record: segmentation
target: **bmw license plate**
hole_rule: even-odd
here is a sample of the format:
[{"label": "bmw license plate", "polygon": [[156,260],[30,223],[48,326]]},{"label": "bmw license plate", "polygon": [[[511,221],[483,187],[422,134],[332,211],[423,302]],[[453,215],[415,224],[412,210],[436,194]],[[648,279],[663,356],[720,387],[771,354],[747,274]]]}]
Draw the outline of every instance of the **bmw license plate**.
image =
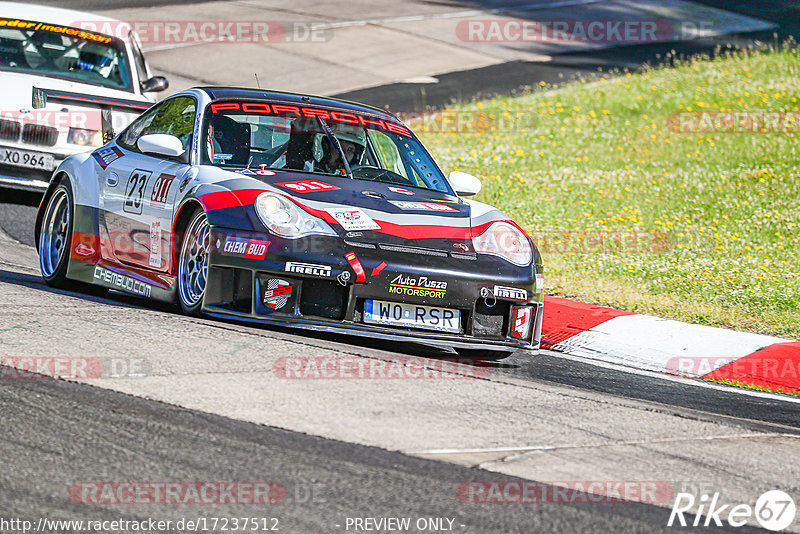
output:
[{"label": "bmw license plate", "polygon": [[18,149],[0,148],[0,163],[22,167],[48,170],[53,170],[55,166],[54,156],[51,154]]},{"label": "bmw license plate", "polygon": [[364,306],[364,322],[367,323],[427,329],[456,333],[461,333],[461,319],[460,310],[375,300],[366,300]]}]

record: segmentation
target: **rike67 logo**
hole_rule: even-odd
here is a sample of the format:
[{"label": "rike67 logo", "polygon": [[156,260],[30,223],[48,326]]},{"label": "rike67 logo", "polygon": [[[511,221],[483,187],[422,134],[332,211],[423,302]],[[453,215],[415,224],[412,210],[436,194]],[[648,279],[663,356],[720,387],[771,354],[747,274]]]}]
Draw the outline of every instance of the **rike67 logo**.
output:
[{"label": "rike67 logo", "polygon": [[[748,523],[753,518],[764,528],[771,531],[780,531],[785,529],[793,523],[796,515],[796,506],[794,500],[787,493],[780,490],[772,490],[764,493],[758,498],[754,506],[745,503],[735,504],[722,504],[720,497],[720,493],[716,492],[712,495],[702,494],[698,499],[691,493],[677,493],[668,521],[667,526],[722,527],[741,527]],[[697,508],[692,521],[689,511]],[[689,516],[688,521],[685,515]]]}]

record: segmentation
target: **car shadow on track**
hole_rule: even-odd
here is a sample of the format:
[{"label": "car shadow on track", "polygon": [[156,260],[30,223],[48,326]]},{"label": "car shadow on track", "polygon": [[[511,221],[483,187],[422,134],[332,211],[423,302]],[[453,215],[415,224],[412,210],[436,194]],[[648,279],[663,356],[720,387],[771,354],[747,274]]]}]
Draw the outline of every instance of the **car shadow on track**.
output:
[{"label": "car shadow on track", "polygon": [[[234,325],[249,329],[254,328],[302,338],[353,346],[393,353],[405,357],[411,356],[457,362],[461,364],[468,364],[478,368],[507,369],[519,369],[518,364],[460,356],[453,349],[443,349],[414,342],[400,343],[353,335],[335,334],[269,325],[258,325],[251,323],[241,323],[234,320],[207,318],[202,318],[212,323]],[[0,269],[0,282],[21,286],[39,291],[78,298],[93,302],[117,307],[134,308],[141,308],[174,314],[183,317],[178,308],[169,304],[148,300],[90,285],[79,285],[73,290],[56,289],[48,286],[40,276],[36,275]]]},{"label": "car shadow on track", "polygon": [[113,306],[133,308],[137,307],[148,308],[161,311],[174,311],[169,305],[156,302],[150,302],[134,298],[130,298],[122,294],[115,294],[97,286],[85,285],[68,290],[64,289],[58,289],[48,286],[40,276],[36,275],[0,269],[0,283],[6,283],[20,286],[48,293],[70,296]]}]

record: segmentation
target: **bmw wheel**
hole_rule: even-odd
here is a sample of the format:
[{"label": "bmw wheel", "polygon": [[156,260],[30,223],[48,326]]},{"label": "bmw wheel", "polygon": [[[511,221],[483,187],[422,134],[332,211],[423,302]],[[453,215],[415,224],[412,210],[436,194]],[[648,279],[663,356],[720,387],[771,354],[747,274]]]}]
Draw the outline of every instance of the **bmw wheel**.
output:
[{"label": "bmw wheel", "polygon": [[185,314],[195,316],[200,314],[207,282],[208,272],[208,258],[210,243],[210,228],[206,213],[199,209],[191,218],[186,230],[180,250],[178,270],[178,289],[180,305]]}]

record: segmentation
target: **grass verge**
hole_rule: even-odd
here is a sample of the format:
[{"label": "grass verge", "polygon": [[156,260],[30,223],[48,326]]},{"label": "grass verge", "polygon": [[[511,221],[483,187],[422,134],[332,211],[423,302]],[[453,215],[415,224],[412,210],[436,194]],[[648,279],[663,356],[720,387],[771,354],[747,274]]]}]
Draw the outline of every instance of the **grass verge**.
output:
[{"label": "grass verge", "polygon": [[774,393],[778,393],[798,397],[800,397],[800,390],[787,390],[781,387],[771,388],[742,382],[738,380],[718,379],[704,379],[705,381],[725,385],[756,391]]},{"label": "grass verge", "polygon": [[483,179],[484,189],[476,199],[498,206],[530,231],[545,258],[548,293],[674,319],[800,339],[800,110],[797,89],[800,61],[797,50],[787,47],[769,52],[739,51],[712,59],[698,58],[667,67],[606,79],[573,82],[552,90],[544,86],[527,94],[475,102],[454,108],[445,120],[427,122],[415,128],[446,170],[463,170]]}]

